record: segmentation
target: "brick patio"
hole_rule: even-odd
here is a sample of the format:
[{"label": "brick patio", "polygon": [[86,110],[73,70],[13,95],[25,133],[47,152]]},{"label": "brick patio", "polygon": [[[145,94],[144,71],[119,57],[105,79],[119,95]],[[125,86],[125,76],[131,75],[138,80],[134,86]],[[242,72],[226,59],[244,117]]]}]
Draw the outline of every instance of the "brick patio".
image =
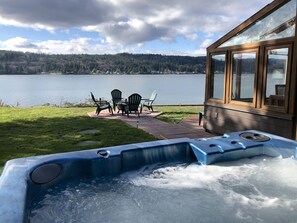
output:
[{"label": "brick patio", "polygon": [[151,134],[160,139],[164,139],[181,138],[185,137],[190,138],[207,138],[215,135],[205,132],[204,128],[198,124],[198,113],[196,116],[192,116],[178,124],[173,124],[164,122],[159,120],[154,117],[160,114],[158,111],[152,112],[146,110],[141,113],[139,117],[133,113],[131,114],[129,118],[127,116],[120,113],[114,113],[114,115],[109,114],[108,110],[104,110],[98,116],[93,112],[87,114],[93,118],[118,119],[123,121],[127,123],[132,126],[137,127]]}]

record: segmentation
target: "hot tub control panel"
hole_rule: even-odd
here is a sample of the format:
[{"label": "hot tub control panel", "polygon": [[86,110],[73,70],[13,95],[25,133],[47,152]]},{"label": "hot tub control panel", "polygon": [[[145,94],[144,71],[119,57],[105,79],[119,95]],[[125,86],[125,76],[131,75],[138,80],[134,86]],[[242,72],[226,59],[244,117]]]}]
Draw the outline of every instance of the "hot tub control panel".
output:
[{"label": "hot tub control panel", "polygon": [[275,157],[279,156],[286,157],[296,157],[297,142],[292,140],[286,139],[285,138],[254,130],[249,130],[251,131],[236,132],[224,134],[223,136],[210,138],[206,139],[198,139],[190,144],[198,160],[202,164],[211,164],[219,162],[229,161],[252,157],[261,155],[265,155]]}]

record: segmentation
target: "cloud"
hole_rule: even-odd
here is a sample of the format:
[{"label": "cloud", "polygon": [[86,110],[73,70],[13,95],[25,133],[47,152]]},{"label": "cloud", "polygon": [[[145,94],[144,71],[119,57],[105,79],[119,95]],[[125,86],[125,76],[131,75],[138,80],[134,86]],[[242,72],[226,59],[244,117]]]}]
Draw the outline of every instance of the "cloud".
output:
[{"label": "cloud", "polygon": [[[86,31],[95,31],[106,41],[110,44],[115,44],[123,48],[156,40],[161,40],[173,43],[176,38],[181,36],[190,41],[197,42],[201,33],[210,36],[214,36],[214,34],[221,36],[235,27],[273,0],[252,0],[248,1],[228,0],[229,1],[217,0],[208,1],[202,0],[123,0],[27,0],[23,1],[17,0],[1,0],[0,9],[0,24],[14,26],[27,27],[37,29],[44,29],[52,32],[56,30],[76,28]],[[107,47],[103,43],[102,47]]]},{"label": "cloud", "polygon": [[[184,51],[183,49],[166,51],[159,49],[150,50],[145,48],[145,44],[139,44],[131,46],[124,46],[120,44],[110,43],[103,40],[98,39],[84,38],[79,38],[68,40],[56,40],[38,41],[34,41],[19,37],[15,37],[17,38],[12,38],[5,41],[0,41],[0,49],[4,50],[8,50],[28,52],[36,53],[57,54],[114,54],[124,52],[139,54],[145,53],[152,54],[180,55],[187,55],[202,54],[206,54],[197,50],[196,52],[190,51]],[[96,44],[92,43],[96,42]]]},{"label": "cloud", "polygon": [[108,21],[114,19],[115,9],[112,4],[107,1],[97,0],[87,0],[83,1],[79,0],[30,0],[21,1],[17,0],[1,0],[0,11],[1,18],[5,18],[8,20],[13,20],[25,26],[30,26],[34,25],[47,27],[51,29],[60,28],[80,27],[86,25],[92,25]]},{"label": "cloud", "polygon": [[9,50],[16,50],[33,49],[31,50],[36,49],[34,50],[38,49],[38,47],[37,45],[32,43],[28,40],[24,38],[18,37],[16,37],[2,42],[0,42],[0,46],[1,46],[5,49],[9,48]]},{"label": "cloud", "polygon": [[214,41],[211,39],[205,39],[200,46],[200,48],[206,48]]},{"label": "cloud", "polygon": [[124,45],[137,44],[157,39],[161,38],[167,35],[168,29],[167,27],[160,27],[138,19],[131,19],[131,20],[114,23],[106,23],[102,25],[98,26],[90,26],[82,28],[88,31],[96,31],[106,36],[108,41],[112,43],[120,43]]},{"label": "cloud", "polygon": [[204,40],[197,48],[193,54],[198,55],[205,55],[206,51],[206,48],[209,46],[213,43],[213,39],[209,38],[208,38]]},{"label": "cloud", "polygon": [[[12,38],[5,41],[0,41],[0,48],[4,50],[10,50],[27,52],[38,53],[60,54],[62,51],[64,55],[65,54],[85,54],[86,52],[89,54],[113,54],[124,51],[133,51],[133,49],[128,49],[120,45],[114,44],[101,44],[100,40],[96,40],[89,38],[79,38],[68,40],[63,40],[65,41],[59,40],[35,41],[19,37],[15,37],[17,38]],[[99,44],[92,44],[95,40]]]}]

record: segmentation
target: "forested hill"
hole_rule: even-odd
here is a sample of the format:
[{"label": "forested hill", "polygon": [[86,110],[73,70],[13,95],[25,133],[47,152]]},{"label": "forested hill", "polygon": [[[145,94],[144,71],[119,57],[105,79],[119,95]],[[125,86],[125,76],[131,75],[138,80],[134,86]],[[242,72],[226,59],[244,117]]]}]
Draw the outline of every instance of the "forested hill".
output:
[{"label": "forested hill", "polygon": [[42,74],[46,73],[67,74],[166,74],[175,73],[179,74],[190,73],[205,73],[206,57],[175,56],[169,56],[153,54],[132,54],[124,53],[113,55],[88,55],[84,54],[76,55],[52,55],[44,54],[26,53],[0,50],[0,74]]}]

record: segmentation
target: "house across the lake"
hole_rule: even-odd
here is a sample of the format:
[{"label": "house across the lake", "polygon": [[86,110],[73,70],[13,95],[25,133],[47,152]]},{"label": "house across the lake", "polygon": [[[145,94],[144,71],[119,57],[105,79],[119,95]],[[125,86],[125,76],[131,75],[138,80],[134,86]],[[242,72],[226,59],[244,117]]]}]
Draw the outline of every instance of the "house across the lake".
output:
[{"label": "house across the lake", "polygon": [[207,67],[205,109],[205,117],[204,128],[211,132],[220,133],[250,129],[255,129],[264,131],[290,138],[297,140],[297,134],[296,129],[297,123],[296,119],[297,113],[296,93],[297,51],[296,18],[296,0],[275,0],[210,46],[207,50]]}]

